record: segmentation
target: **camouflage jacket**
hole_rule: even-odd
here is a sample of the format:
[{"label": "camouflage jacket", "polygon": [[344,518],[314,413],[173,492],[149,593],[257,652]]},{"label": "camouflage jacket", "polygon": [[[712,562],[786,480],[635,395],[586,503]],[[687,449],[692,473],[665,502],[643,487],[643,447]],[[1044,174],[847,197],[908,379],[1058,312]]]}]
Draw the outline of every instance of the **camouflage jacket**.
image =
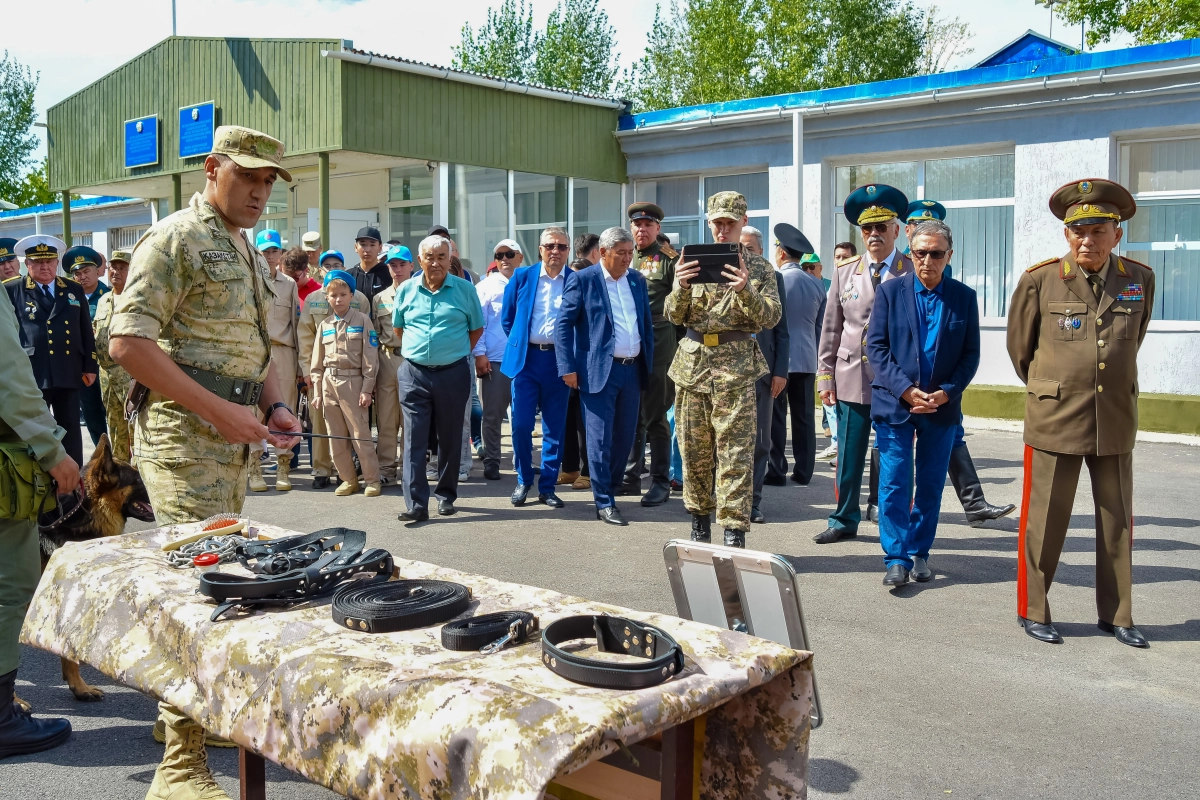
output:
[{"label": "camouflage jacket", "polygon": [[0,290],[0,353],[6,354],[0,361],[0,438],[9,441],[16,439],[30,446],[42,468],[51,469],[68,456],[61,442],[66,433],[54,420],[35,381],[29,359],[18,355],[22,353],[17,315],[7,293]]},{"label": "camouflage jacket", "polygon": [[[213,606],[197,593],[194,573],[167,568],[160,546],[166,539],[196,530],[194,524],[72,544],[54,552],[25,619],[22,642],[91,665],[117,681],[172,704],[210,730],[346,797],[535,800],[556,775],[582,766],[690,719],[703,718],[699,787],[705,800],[771,797],[783,800],[804,798],[812,690],[812,656],[760,638],[670,616],[639,612],[404,559],[395,560],[402,577],[450,580],[472,588],[471,615],[523,608],[539,616],[542,627],[566,615],[608,613],[644,621],[670,632],[685,652],[685,669],[677,678],[643,690],[609,690],[574,684],[543,667],[538,640],[487,655],[443,649],[438,626],[381,635],[348,631],[333,621],[328,604],[209,622]],[[260,524],[261,531],[275,537],[289,532]]]},{"label": "camouflage jacket", "polygon": [[[130,336],[155,340],[173,361],[235,378],[263,382],[269,365],[268,306],[274,296],[268,286],[270,270],[260,252],[241,233],[245,253],[239,251],[217,211],[197,193],[186,208],[167,217],[151,228],[134,247],[126,286],[116,300],[108,336]],[[231,445],[209,423],[181,405],[152,391],[135,421],[134,455],[157,458],[203,458],[236,464],[244,457],[245,445]]]},{"label": "camouflage jacket", "polygon": [[[665,303],[665,312],[671,322],[704,333],[743,331],[754,333],[778,324],[782,311],[774,270],[766,260],[742,247],[741,254],[749,274],[749,281],[739,294],[723,284],[695,284],[684,289],[676,282]],[[680,342],[668,374],[677,386],[703,393],[719,392],[723,384],[753,382],[769,371],[757,342],[752,339],[728,342],[712,347],[685,337]]]},{"label": "camouflage jacket", "polygon": [[109,292],[99,299],[93,321],[96,356],[101,369],[101,382],[102,394],[106,404],[110,402],[109,395],[112,395],[112,402],[122,406],[129,389],[131,379],[126,370],[114,361],[109,354],[110,335],[109,330],[114,309],[115,293]]}]

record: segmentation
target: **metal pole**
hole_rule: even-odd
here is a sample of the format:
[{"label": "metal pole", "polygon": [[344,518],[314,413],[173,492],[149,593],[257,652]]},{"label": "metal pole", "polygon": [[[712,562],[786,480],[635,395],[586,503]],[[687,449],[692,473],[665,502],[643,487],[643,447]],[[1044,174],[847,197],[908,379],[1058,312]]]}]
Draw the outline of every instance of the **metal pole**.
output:
[{"label": "metal pole", "polygon": [[172,0],[171,4],[172,24],[172,36],[177,36],[177,27],[176,0]]},{"label": "metal pole", "polygon": [[182,206],[182,198],[181,175],[177,173],[172,174],[172,213],[177,212],[181,210]]},{"label": "metal pole", "polygon": [[328,249],[332,248],[330,225],[330,188],[329,155],[326,151],[319,154],[319,231],[323,248]]},{"label": "metal pole", "polygon": [[70,190],[65,188],[62,192],[62,211],[63,233],[63,240],[69,248],[72,246],[72,238],[70,208]]},{"label": "metal pole", "polygon": [[792,155],[795,178],[796,220],[795,225],[803,230],[804,224],[803,191],[803,174],[804,126],[803,115],[796,110],[793,114],[792,137]]}]

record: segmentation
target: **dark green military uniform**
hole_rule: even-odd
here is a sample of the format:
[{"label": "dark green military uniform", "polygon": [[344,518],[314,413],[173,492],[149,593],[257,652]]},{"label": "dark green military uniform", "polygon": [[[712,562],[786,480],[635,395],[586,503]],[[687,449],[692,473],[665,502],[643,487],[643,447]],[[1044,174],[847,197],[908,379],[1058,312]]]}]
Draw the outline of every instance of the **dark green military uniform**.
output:
[{"label": "dark green military uniform", "polygon": [[[669,246],[655,241],[647,249],[637,250],[630,269],[639,271],[646,279],[654,332],[654,357],[647,384],[642,391],[637,435],[625,473],[624,484],[631,487],[639,484],[646,442],[650,444],[650,472],[652,489],[655,484],[669,498],[670,488],[669,470],[671,447],[671,428],[666,414],[675,402],[675,387],[668,373],[677,348],[677,328],[666,316],[664,307],[666,299],[672,291],[679,254]],[[652,203],[635,203],[628,208],[629,219],[646,218],[661,221],[664,212]]]}]

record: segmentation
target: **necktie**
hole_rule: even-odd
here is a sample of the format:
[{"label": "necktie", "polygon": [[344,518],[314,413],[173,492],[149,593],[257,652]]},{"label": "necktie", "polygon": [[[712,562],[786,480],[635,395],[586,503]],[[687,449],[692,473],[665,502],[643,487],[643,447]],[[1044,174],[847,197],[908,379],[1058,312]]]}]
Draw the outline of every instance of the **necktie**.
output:
[{"label": "necktie", "polygon": [[53,303],[54,296],[49,285],[42,285],[43,294],[47,301]]},{"label": "necktie", "polygon": [[1103,278],[1097,273],[1092,273],[1088,275],[1088,280],[1096,298],[1099,299],[1101,295],[1103,286]]},{"label": "necktie", "polygon": [[870,266],[870,271],[873,288],[877,289],[881,281],[881,271],[886,268],[886,264],[877,263]]}]

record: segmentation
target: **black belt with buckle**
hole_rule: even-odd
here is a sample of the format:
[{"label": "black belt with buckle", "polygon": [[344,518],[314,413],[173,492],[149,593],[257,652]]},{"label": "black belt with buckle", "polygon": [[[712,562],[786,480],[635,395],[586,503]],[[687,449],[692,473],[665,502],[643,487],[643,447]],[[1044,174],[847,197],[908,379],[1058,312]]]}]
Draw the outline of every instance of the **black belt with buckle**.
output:
[{"label": "black belt with buckle", "polygon": [[485,655],[494,653],[511,644],[521,644],[528,640],[539,628],[538,617],[526,611],[502,611],[446,623],[441,630],[442,647],[457,651],[477,650]]},{"label": "black belt with buckle", "polygon": [[433,580],[400,580],[372,583],[355,582],[340,589],[333,597],[332,614],[335,622],[350,629],[376,633],[386,633],[425,627],[444,622],[464,612],[471,602],[471,591],[465,586],[447,581]]},{"label": "black belt with buckle", "polygon": [[686,331],[686,338],[700,342],[708,347],[713,347],[730,342],[745,340],[752,338],[753,334],[745,331],[728,331],[717,333],[702,333],[693,329],[689,328]]},{"label": "black belt with buckle", "polygon": [[465,362],[466,357],[443,365],[426,365],[410,360],[407,362],[427,372],[436,372],[445,370],[459,365]]},{"label": "black belt with buckle", "polygon": [[185,364],[177,364],[184,373],[202,387],[220,398],[240,405],[251,406],[257,405],[262,393],[263,383],[233,378]]},{"label": "black belt with buckle", "polygon": [[651,320],[652,324],[657,324],[671,322],[668,316],[664,314],[652,314]]},{"label": "black belt with buckle", "polygon": [[637,360],[637,356],[631,357],[614,357],[614,362],[618,364],[625,365],[631,365],[635,364]]},{"label": "black belt with buckle", "polygon": [[540,350],[545,351],[554,351],[555,347],[554,344],[550,344],[530,343],[529,346],[531,348]]},{"label": "black belt with buckle", "polygon": [[[604,615],[581,615],[557,620],[546,627],[542,635],[542,658],[544,665],[560,676],[574,682],[596,687],[614,689],[639,689],[658,685],[681,673],[685,665],[683,652],[675,640],[660,629],[624,618]],[[582,657],[560,649],[557,645],[568,640],[596,639],[597,650],[601,652],[622,653],[643,659],[637,663],[603,661]]]}]

